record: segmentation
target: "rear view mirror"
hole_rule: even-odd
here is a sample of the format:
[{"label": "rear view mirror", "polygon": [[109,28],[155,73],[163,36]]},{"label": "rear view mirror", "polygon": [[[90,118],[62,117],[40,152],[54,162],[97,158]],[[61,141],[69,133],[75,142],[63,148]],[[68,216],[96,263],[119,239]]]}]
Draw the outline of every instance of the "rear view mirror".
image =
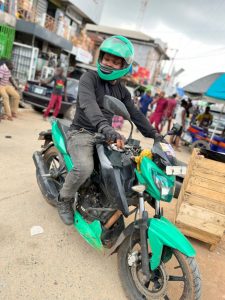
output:
[{"label": "rear view mirror", "polygon": [[121,116],[125,119],[129,121],[130,121],[130,115],[125,106],[121,101],[116,98],[113,97],[108,95],[105,95],[104,98],[103,105],[105,109],[109,111],[115,115]]}]

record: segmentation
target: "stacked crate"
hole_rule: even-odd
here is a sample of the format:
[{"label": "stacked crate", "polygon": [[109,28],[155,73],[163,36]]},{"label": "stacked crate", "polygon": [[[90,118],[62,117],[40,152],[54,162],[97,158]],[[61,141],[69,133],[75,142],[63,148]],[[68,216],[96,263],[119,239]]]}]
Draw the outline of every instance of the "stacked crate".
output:
[{"label": "stacked crate", "polygon": [[179,196],[176,209],[175,223],[185,235],[198,239],[211,245],[210,250],[213,250],[223,236],[225,229],[225,163],[206,158],[200,154],[199,150],[194,149],[182,187]]}]

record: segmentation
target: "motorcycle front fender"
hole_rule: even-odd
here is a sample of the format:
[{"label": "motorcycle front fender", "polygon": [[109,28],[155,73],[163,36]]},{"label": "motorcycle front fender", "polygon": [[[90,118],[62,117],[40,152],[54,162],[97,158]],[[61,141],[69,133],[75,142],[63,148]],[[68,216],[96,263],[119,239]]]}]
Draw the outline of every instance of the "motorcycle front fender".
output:
[{"label": "motorcycle front fender", "polygon": [[148,237],[150,246],[152,251],[152,255],[150,261],[150,266],[151,270],[155,270],[160,264],[162,256],[163,248],[165,246],[170,247],[168,248],[176,249],[182,253],[189,257],[195,257],[196,253],[190,242],[187,239],[180,231],[177,227],[173,225],[170,221],[163,217],[158,219],[154,218],[149,219]]}]

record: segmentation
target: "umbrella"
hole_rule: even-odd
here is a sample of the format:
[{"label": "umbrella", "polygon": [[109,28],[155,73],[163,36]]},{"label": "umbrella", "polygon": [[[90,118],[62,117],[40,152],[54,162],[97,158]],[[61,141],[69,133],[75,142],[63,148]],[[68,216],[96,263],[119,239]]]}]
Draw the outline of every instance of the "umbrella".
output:
[{"label": "umbrella", "polygon": [[[204,97],[206,101],[212,102],[223,103],[223,106],[219,119],[220,120],[222,114],[225,108],[225,73],[219,72],[221,73],[214,73],[201,78],[187,85],[183,88],[184,91],[190,95],[195,96],[200,96]],[[217,129],[218,123],[214,129],[211,139],[213,138]]]}]

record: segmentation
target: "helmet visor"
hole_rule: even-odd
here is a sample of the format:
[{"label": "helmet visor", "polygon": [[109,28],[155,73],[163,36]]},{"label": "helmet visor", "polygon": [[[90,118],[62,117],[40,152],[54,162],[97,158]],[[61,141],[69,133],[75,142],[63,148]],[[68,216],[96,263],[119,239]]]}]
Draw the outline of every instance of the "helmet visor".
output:
[{"label": "helmet visor", "polygon": [[101,51],[112,54],[116,56],[121,57],[125,60],[126,64],[128,65],[132,64],[133,60],[133,51],[129,45],[124,41],[116,37],[111,37],[113,38],[107,39],[102,43],[102,44],[100,48]]}]

